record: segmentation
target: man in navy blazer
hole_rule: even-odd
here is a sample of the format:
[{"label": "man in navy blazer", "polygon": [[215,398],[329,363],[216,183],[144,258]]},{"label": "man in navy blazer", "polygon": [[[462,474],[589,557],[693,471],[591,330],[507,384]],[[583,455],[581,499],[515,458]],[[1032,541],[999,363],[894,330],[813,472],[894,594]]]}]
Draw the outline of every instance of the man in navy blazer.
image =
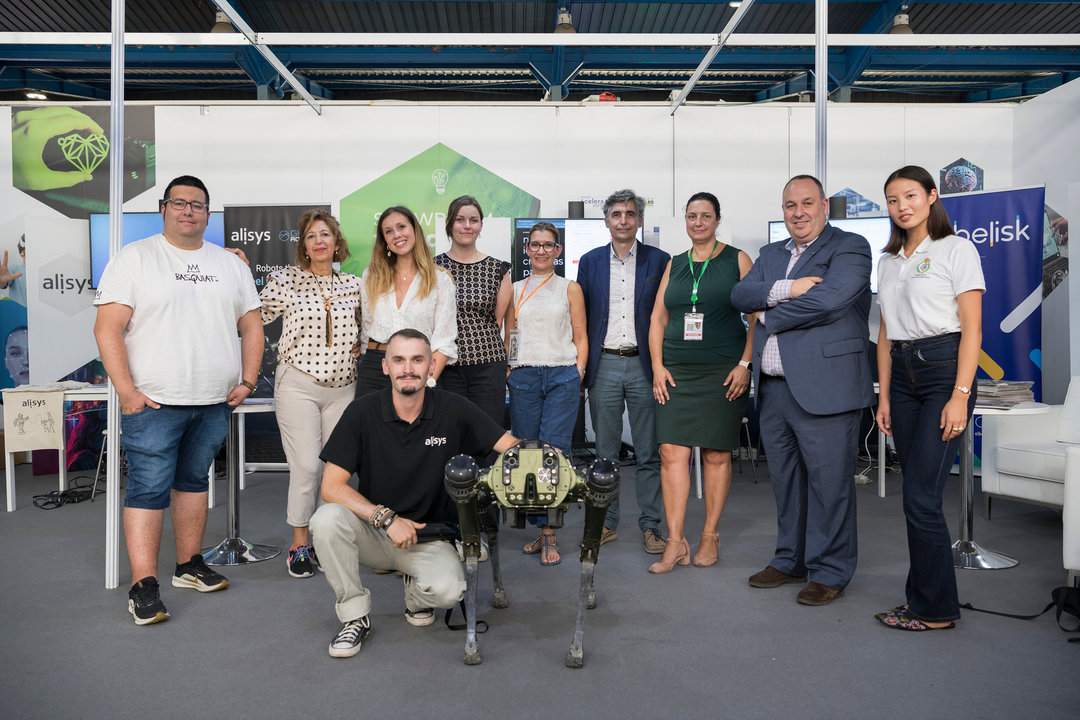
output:
[{"label": "man in navy blazer", "polygon": [[824,605],[841,596],[856,569],[857,549],[854,479],[861,412],[875,401],[868,359],[871,253],[864,237],[828,225],[828,202],[819,180],[804,174],[790,179],[783,192],[783,213],[790,240],[765,245],[751,270],[732,290],[732,304],[743,313],[758,312],[764,331],[755,332],[753,369],[763,439],[777,506],[778,528],[775,556],[764,570],[748,578],[751,587],[768,588],[811,580],[796,598],[803,605]]},{"label": "man in navy blazer", "polygon": [[[585,253],[579,261],[577,280],[584,294],[589,352],[583,383],[587,389],[597,455],[617,461],[621,447],[624,403],[628,412],[632,439],[636,457],[635,486],[640,513],[638,521],[646,552],[657,555],[664,551],[665,541],[659,530],[661,514],[660,459],[655,434],[655,403],[652,393],[652,369],[648,343],[650,318],[660,281],[670,257],[666,252],[637,241],[637,235],[643,224],[645,202],[631,190],[621,190],[609,196],[603,206],[605,221],[611,235],[611,243]],[[601,543],[616,539],[620,512],[618,498],[608,508]]]}]

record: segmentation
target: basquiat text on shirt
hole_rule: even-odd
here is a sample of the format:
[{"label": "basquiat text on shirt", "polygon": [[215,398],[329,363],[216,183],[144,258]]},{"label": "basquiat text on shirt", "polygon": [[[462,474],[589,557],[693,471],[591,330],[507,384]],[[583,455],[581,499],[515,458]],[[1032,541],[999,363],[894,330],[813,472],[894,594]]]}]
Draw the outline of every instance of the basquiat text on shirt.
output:
[{"label": "basquiat text on shirt", "polygon": [[177,281],[197,283],[204,282],[211,282],[215,283],[219,281],[216,275],[206,274],[201,273],[198,264],[189,264],[185,273],[178,272],[174,274]]}]

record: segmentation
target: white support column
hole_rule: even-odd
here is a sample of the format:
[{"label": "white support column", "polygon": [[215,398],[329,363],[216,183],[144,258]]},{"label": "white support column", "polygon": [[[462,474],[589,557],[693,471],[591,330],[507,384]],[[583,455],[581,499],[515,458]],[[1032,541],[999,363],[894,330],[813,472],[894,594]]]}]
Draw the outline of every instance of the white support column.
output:
[{"label": "white support column", "polygon": [[[112,0],[111,26],[112,30],[110,102],[110,243],[110,258],[119,252],[122,244],[122,217],[123,197],[124,139],[125,9],[124,0]],[[106,543],[105,588],[112,589],[118,587],[119,559],[120,492],[119,451],[120,404],[114,387],[110,380],[107,411]],[[61,464],[67,459],[62,456]]]}]

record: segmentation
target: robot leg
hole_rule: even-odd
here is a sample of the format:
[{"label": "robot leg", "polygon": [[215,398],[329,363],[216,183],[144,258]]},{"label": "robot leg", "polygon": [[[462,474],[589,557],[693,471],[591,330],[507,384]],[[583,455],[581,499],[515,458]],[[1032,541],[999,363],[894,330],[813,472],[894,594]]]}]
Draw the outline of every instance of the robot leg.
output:
[{"label": "robot leg", "polygon": [[591,464],[586,472],[586,502],[585,525],[581,549],[581,574],[579,588],[579,600],[574,637],[565,660],[566,667],[579,668],[583,666],[583,634],[586,610],[595,607],[594,571],[599,551],[600,539],[607,508],[617,494],[619,481],[618,467],[611,460],[599,459]]},{"label": "robot leg", "polygon": [[444,470],[444,483],[448,494],[455,503],[458,511],[461,540],[465,557],[465,568],[466,590],[464,600],[467,626],[464,662],[468,665],[480,664],[481,660],[476,639],[476,596],[480,547],[480,539],[477,483],[479,475],[479,467],[471,457],[464,455],[456,455],[448,462]]}]

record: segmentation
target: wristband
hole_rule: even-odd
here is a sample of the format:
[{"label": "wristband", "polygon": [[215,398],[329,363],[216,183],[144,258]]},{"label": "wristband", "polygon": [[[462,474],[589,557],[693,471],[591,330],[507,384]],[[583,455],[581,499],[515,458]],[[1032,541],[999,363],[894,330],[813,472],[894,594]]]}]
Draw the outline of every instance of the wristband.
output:
[{"label": "wristband", "polygon": [[957,390],[966,395],[970,395],[971,391],[969,387],[961,386],[956,384],[953,389]]},{"label": "wristband", "polygon": [[247,388],[253,392],[256,390],[256,385],[246,380],[241,380],[239,385],[243,386]]}]

